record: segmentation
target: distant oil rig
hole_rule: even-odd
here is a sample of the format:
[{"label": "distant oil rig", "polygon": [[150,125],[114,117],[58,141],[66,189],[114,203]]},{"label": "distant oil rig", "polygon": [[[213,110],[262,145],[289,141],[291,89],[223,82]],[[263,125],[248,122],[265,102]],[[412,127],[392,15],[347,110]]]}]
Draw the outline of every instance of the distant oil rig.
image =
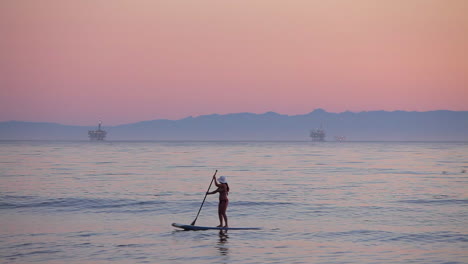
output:
[{"label": "distant oil rig", "polygon": [[88,131],[88,135],[90,140],[93,141],[100,141],[104,140],[107,134],[107,132],[101,129],[101,125],[102,123],[100,120],[97,130],[92,130]]},{"label": "distant oil rig", "polygon": [[310,132],[310,136],[312,140],[312,141],[317,142],[324,142],[325,140],[326,133],[325,132],[322,128],[317,128],[319,129],[311,130]]}]

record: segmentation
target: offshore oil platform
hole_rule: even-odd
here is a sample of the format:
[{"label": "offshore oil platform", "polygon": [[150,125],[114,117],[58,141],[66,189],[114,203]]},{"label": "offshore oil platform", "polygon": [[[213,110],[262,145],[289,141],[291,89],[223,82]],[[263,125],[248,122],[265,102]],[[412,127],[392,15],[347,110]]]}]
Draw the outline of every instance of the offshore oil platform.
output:
[{"label": "offshore oil platform", "polygon": [[312,140],[312,141],[317,142],[324,142],[326,134],[324,130],[320,127],[320,128],[313,130],[310,131],[310,136]]},{"label": "offshore oil platform", "polygon": [[92,130],[88,131],[88,135],[90,140],[95,141],[100,141],[104,140],[107,134],[107,132],[101,129],[101,125],[102,123],[100,120],[97,130]]}]

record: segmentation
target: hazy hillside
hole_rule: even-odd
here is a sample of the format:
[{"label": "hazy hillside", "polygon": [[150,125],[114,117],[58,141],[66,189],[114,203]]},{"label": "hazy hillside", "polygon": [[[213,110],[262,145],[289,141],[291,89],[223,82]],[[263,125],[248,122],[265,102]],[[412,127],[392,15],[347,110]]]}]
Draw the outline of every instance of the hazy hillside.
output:
[{"label": "hazy hillside", "polygon": [[[468,141],[468,111],[445,111],[411,112],[400,111],[388,112],[384,111],[329,113],[320,108],[308,114],[289,116],[270,112],[262,114],[242,113],[222,115],[208,115],[177,120],[156,120],[103,128],[108,132],[107,140],[309,140],[309,131],[321,126],[327,132],[326,141],[333,141],[335,136],[346,136],[347,140],[354,141]],[[87,140],[87,131],[96,128],[80,126],[68,126],[50,123],[36,123],[11,121],[0,123],[0,140],[7,140]]]}]

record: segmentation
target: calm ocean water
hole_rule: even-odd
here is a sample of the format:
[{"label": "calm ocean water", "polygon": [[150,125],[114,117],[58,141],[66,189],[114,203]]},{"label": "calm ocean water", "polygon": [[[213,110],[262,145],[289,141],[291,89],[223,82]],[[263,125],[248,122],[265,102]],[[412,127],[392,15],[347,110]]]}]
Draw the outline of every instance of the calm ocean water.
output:
[{"label": "calm ocean water", "polygon": [[[64,142],[0,141],[0,263],[292,263],[468,263],[468,143],[330,142],[321,143],[301,142]],[[257,231],[178,231],[170,225],[174,222],[190,224],[194,220],[215,169],[227,177],[231,188],[228,216],[232,227],[263,227]],[[217,226],[217,196],[208,196],[196,225]]]}]

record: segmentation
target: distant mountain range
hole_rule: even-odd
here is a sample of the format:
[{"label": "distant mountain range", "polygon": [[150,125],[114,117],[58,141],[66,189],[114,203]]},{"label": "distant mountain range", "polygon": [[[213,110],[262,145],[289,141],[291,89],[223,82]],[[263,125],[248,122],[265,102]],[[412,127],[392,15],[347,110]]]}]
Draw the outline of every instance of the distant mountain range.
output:
[{"label": "distant mountain range", "polygon": [[[215,114],[196,117],[190,117],[178,120],[154,120],[116,126],[103,127],[108,133],[106,140],[110,141],[115,140],[244,140],[283,141],[294,140],[305,141],[310,140],[309,136],[310,130],[321,127],[326,131],[326,141],[334,141],[334,136],[344,136],[349,141],[468,141],[468,111],[452,111],[442,110],[438,111],[418,112],[395,111],[391,112],[383,111],[329,113],[319,108],[310,113],[302,115],[282,115],[271,111],[263,114],[241,113],[221,115]],[[96,127],[62,125],[54,123],[42,123],[9,121],[0,123],[0,140],[88,140],[88,130],[96,129]]]}]

